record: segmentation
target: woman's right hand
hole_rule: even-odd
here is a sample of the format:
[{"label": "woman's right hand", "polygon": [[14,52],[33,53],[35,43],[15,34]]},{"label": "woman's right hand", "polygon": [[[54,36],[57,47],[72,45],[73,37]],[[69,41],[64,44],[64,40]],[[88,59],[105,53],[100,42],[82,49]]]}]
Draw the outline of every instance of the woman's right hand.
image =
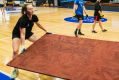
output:
[{"label": "woman's right hand", "polygon": [[46,34],[53,34],[50,32],[46,32]]}]

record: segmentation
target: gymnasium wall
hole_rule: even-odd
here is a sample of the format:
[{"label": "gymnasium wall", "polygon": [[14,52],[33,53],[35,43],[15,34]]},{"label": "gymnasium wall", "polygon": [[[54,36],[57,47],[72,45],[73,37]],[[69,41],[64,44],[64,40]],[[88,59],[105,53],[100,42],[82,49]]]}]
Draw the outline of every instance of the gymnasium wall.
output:
[{"label": "gymnasium wall", "polygon": [[[62,2],[70,2],[75,0],[59,0]],[[109,0],[102,0],[103,3],[107,3],[111,1]],[[83,1],[88,1],[95,2],[97,0],[85,0]]]},{"label": "gymnasium wall", "polygon": [[111,2],[118,3],[119,3],[119,0],[114,0]]},{"label": "gymnasium wall", "polygon": [[[119,0],[116,0],[116,2],[108,0],[107,1],[106,3],[106,0],[102,0],[104,1],[100,3],[102,3],[102,9],[105,11],[118,11],[119,13]],[[74,0],[61,0],[60,5],[61,3],[61,7],[66,8],[73,8]],[[89,0],[91,1],[86,1],[85,4],[86,9],[91,10],[95,9],[94,8],[94,4],[95,0]],[[108,1],[109,1],[109,2],[108,3]]]}]

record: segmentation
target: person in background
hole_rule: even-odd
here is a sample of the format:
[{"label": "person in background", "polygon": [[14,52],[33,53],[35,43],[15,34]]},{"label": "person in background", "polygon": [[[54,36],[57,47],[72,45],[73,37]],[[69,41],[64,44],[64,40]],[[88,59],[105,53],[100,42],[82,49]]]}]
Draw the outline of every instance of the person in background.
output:
[{"label": "person in background", "polygon": [[0,0],[0,9],[2,13],[2,17],[5,18],[5,9],[6,5],[5,0]]},{"label": "person in background", "polygon": [[94,22],[92,28],[92,30],[93,28],[92,33],[97,33],[97,31],[95,31],[96,22],[97,23],[99,23],[100,29],[101,27],[102,32],[106,32],[107,30],[103,28],[101,18],[105,16],[102,14],[102,9],[100,3],[101,0],[97,0],[94,6]]},{"label": "person in background", "polygon": [[75,36],[78,37],[78,35],[85,35],[81,32],[81,28],[83,23],[84,15],[85,12],[87,18],[88,16],[86,12],[86,10],[84,6],[84,0],[74,0],[74,4],[73,11],[75,15],[75,16],[78,20],[78,22],[79,22],[75,31],[74,32]]}]

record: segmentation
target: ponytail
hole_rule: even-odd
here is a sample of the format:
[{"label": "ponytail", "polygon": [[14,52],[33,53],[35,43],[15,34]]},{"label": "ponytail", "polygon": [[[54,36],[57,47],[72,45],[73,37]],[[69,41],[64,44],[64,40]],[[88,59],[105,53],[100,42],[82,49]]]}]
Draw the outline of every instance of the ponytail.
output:
[{"label": "ponytail", "polygon": [[23,15],[27,13],[27,4],[25,4],[22,8],[21,12],[22,14]]}]

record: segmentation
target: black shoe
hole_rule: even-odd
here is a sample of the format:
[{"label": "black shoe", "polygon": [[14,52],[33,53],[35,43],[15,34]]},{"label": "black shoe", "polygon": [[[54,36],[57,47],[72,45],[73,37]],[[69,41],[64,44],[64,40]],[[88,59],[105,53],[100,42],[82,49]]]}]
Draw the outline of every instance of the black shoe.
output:
[{"label": "black shoe", "polygon": [[77,30],[75,30],[74,33],[75,37],[78,37]]},{"label": "black shoe", "polygon": [[106,32],[108,30],[105,29],[103,30],[102,31],[102,32]]},{"label": "black shoe", "polygon": [[81,35],[85,35],[79,31],[78,34]]},{"label": "black shoe", "polygon": [[92,32],[93,33],[97,33],[94,29]]}]

